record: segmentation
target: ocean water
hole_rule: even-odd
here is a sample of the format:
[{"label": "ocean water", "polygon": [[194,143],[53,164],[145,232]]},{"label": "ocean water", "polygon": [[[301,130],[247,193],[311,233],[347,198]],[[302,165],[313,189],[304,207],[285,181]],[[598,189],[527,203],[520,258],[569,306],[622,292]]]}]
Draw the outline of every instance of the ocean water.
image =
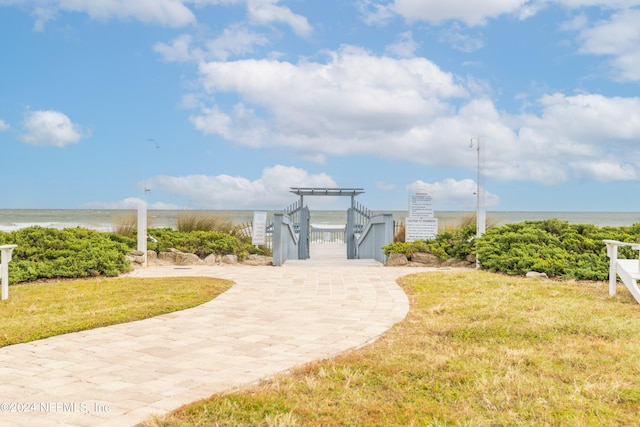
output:
[{"label": "ocean water", "polygon": [[[137,213],[133,210],[90,210],[72,209],[4,210],[0,209],[0,231],[10,231],[35,225],[55,228],[84,227],[100,231],[113,231],[118,224],[127,223],[136,218]],[[640,212],[499,212],[487,212],[487,225],[494,226],[520,222],[527,220],[538,220],[555,218],[578,224],[593,224],[599,226],[620,226],[640,223]],[[149,228],[176,227],[178,216],[185,211],[179,210],[149,210]],[[329,211],[311,211],[311,223],[315,225],[344,225],[346,221],[347,211]],[[252,221],[254,211],[244,210],[186,211],[188,213],[200,212],[228,217],[236,224],[246,224]],[[436,211],[435,215],[439,220],[440,226],[456,226],[474,214],[473,212],[451,211]],[[393,214],[395,220],[402,222],[407,215],[407,211],[387,211]],[[269,223],[275,211],[267,211]]]}]

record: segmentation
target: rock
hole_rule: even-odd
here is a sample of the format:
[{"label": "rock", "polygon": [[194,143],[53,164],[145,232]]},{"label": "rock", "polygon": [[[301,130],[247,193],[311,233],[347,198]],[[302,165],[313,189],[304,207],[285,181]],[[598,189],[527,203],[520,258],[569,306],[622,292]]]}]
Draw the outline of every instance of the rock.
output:
[{"label": "rock", "polygon": [[533,278],[548,279],[548,277],[546,273],[531,271],[526,273],[526,277],[529,278]]},{"label": "rock", "polygon": [[385,265],[390,266],[403,266],[408,265],[409,261],[408,263],[407,257],[403,254],[399,253],[392,253],[394,252],[390,253],[387,261]]},{"label": "rock", "polygon": [[204,264],[207,265],[211,266],[216,265],[220,263],[220,257],[215,254],[209,254],[204,260]]},{"label": "rock", "polygon": [[441,264],[441,261],[435,254],[418,252],[413,254],[411,258],[412,262],[420,263],[429,266],[437,266]]},{"label": "rock", "polygon": [[443,262],[442,265],[445,266],[455,268],[466,268],[470,267],[476,263],[474,262],[473,264],[468,262],[467,260],[464,260],[456,258],[450,258]]},{"label": "rock", "polygon": [[258,266],[263,266],[272,265],[272,257],[254,254],[250,254],[242,263],[243,265]]},{"label": "rock", "polygon": [[130,255],[140,257],[144,255],[144,252],[142,251],[136,250],[132,250],[131,252],[130,250]]},{"label": "rock", "polygon": [[221,263],[226,264],[232,264],[234,265],[238,263],[238,259],[236,255],[223,255],[221,259]]},{"label": "rock", "polygon": [[131,263],[141,266],[144,264],[144,257],[142,256],[138,256],[130,255],[126,257]]},{"label": "rock", "polygon": [[153,262],[157,262],[158,258],[158,256],[156,252],[151,250],[148,250],[147,253],[147,261],[148,263]]},{"label": "rock", "polygon": [[175,264],[183,266],[188,265],[198,265],[203,263],[203,262],[197,255],[188,253],[184,253],[180,252],[181,253],[176,253],[176,255]]},{"label": "rock", "polygon": [[176,259],[176,252],[161,252],[157,255],[159,260],[171,263],[175,263]]}]

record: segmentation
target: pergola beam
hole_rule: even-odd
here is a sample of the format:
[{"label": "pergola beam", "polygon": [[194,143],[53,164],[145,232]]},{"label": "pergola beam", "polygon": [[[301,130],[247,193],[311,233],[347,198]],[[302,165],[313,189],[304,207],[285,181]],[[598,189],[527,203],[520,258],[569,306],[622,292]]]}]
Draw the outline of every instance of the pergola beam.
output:
[{"label": "pergola beam", "polygon": [[304,195],[315,196],[349,196],[353,197],[364,193],[364,189],[360,188],[322,188],[300,187],[291,187],[290,192],[300,196],[306,196]]}]

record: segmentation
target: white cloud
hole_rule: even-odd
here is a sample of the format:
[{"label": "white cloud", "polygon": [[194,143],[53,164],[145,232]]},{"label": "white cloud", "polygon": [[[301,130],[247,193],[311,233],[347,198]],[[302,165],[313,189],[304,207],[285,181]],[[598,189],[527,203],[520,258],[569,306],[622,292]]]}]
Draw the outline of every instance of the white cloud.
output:
[{"label": "white cloud", "polygon": [[265,169],[259,179],[252,181],[244,177],[224,175],[211,176],[203,175],[177,176],[158,176],[144,182],[154,189],[189,199],[189,207],[197,209],[241,209],[259,206],[266,209],[279,209],[291,203],[292,197],[289,187],[337,187],[335,181],[325,173],[313,175],[302,169],[279,165]]},{"label": "white cloud", "polygon": [[126,0],[60,0],[52,3],[59,9],[66,11],[86,13],[92,18],[98,20],[121,19],[133,19],[148,23],[154,23],[171,27],[180,27],[195,23],[196,19],[192,11],[185,6],[181,0],[138,0],[134,1]]},{"label": "white cloud", "polygon": [[0,132],[4,132],[9,130],[10,128],[10,127],[6,122],[1,119],[0,120]]},{"label": "white cloud", "polygon": [[215,39],[211,40],[206,43],[208,55],[209,58],[224,60],[228,59],[231,55],[240,56],[253,52],[255,46],[263,46],[269,44],[269,39],[264,35],[251,31],[243,25],[237,24],[226,28],[220,36]]},{"label": "white cloud", "polygon": [[180,27],[196,23],[196,18],[192,11],[185,4],[184,0],[51,0],[5,0],[2,4],[14,4],[33,7],[32,14],[36,20],[33,28],[38,31],[42,31],[46,23],[56,18],[59,12],[71,12],[84,13],[96,20],[105,21],[113,19],[126,20],[135,20],[147,23],[152,23],[170,27]]},{"label": "white cloud", "polygon": [[[289,147],[308,158],[317,154],[350,155],[366,152],[387,155],[389,145],[410,137],[415,123],[428,121],[447,113],[451,108],[445,100],[467,97],[467,92],[451,74],[443,72],[434,63],[422,58],[402,59],[398,60],[386,57],[376,57],[356,48],[344,47],[341,51],[330,53],[328,63],[301,62],[296,64],[271,60],[252,60],[203,63],[200,67],[202,89],[208,94],[237,93],[242,101],[234,106],[226,109],[220,105],[208,107],[191,119],[197,128],[211,134],[217,134],[240,144],[254,146],[280,145]],[[268,119],[256,112],[268,110]]]},{"label": "white cloud", "polygon": [[399,35],[397,42],[386,47],[386,51],[395,56],[400,57],[409,58],[414,56],[414,52],[420,45],[414,40],[411,31],[405,32]]},{"label": "white cloud", "polygon": [[503,14],[513,14],[518,13],[528,0],[487,0],[483,1],[467,0],[432,1],[414,0],[395,0],[390,8],[396,13],[400,15],[408,21],[425,21],[434,24],[439,24],[445,21],[452,20],[458,20],[463,22],[470,26],[485,25],[488,19],[496,17]]},{"label": "white cloud", "polygon": [[192,36],[187,34],[185,34],[176,38],[169,44],[159,42],[154,45],[153,50],[163,56],[164,60],[170,62],[186,62],[198,59],[198,53],[191,50]]},{"label": "white cloud", "polygon": [[523,20],[535,15],[545,8],[550,5],[557,5],[567,9],[582,9],[590,7],[596,7],[607,10],[624,10],[640,5],[640,0],[487,0],[483,1],[473,0],[428,1],[422,0],[359,0],[359,6],[365,21],[370,24],[374,23],[383,24],[395,14],[400,16],[410,23],[418,21],[423,21],[431,24],[438,25],[448,21],[457,21],[462,22],[469,26],[479,26],[487,24],[488,20],[504,15],[513,15]]},{"label": "white cloud", "polygon": [[361,15],[364,22],[369,25],[374,24],[383,25],[392,18],[395,14],[388,4],[378,4],[377,0],[358,0],[356,5]]},{"label": "white cloud", "polygon": [[640,81],[640,27],[638,23],[640,19],[640,9],[635,9],[613,14],[608,20],[597,22],[592,27],[584,28],[587,24],[583,21],[575,22],[574,28],[580,29],[579,38],[582,44],[580,52],[585,54],[600,55],[611,57],[610,64],[614,70],[615,78],[624,81]]},{"label": "white cloud", "polygon": [[[424,58],[400,59],[373,56],[361,50],[347,47],[330,54],[328,63],[301,62],[297,63],[261,60],[210,62],[201,65],[201,85],[208,96],[232,92],[241,100],[233,105],[199,106],[201,112],[191,115],[192,124],[205,133],[220,136],[234,143],[254,147],[280,146],[289,148],[304,158],[324,162],[331,156],[358,156],[363,154],[417,163],[437,168],[476,168],[475,152],[468,147],[470,137],[481,136],[485,146],[486,174],[489,179],[539,182],[553,184],[584,177],[605,181],[613,179],[633,179],[640,165],[640,159],[633,145],[640,139],[640,98],[607,97],[596,94],[575,95],[553,94],[541,97],[536,105],[537,112],[509,115],[499,111],[472,79],[465,83]],[[607,164],[618,166],[606,168],[600,163],[607,156]],[[477,97],[469,99],[471,93],[478,93]]]},{"label": "white cloud", "polygon": [[296,34],[303,37],[309,37],[313,30],[306,18],[300,15],[293,13],[289,8],[277,5],[280,0],[247,0],[248,11],[250,20],[255,23],[266,25],[277,22],[281,22],[289,25]]},{"label": "white cloud", "polygon": [[444,29],[440,32],[439,39],[441,41],[450,44],[454,49],[469,53],[480,49],[484,46],[484,42],[480,36],[472,36],[464,33],[456,22],[450,28]]},{"label": "white cloud", "polygon": [[62,147],[79,142],[85,135],[79,126],[71,122],[70,118],[61,112],[50,110],[28,112],[22,124],[23,130],[20,139],[29,144],[33,145]]},{"label": "white cloud", "polygon": [[635,179],[640,163],[640,157],[635,146],[640,138],[640,98],[607,97],[590,94],[571,96],[560,94],[543,96],[538,102],[542,108],[540,115],[520,115],[514,123],[518,130],[518,146],[511,154],[513,162],[505,162],[505,167],[502,172],[504,179],[541,181],[551,184],[565,181],[574,178],[587,178],[599,181],[624,180]]},{"label": "white cloud", "polygon": [[571,162],[570,165],[577,178],[602,182],[607,182],[631,180],[637,180],[639,176],[637,168],[629,164],[620,164],[618,160],[610,161],[599,161],[593,161]]},{"label": "white cloud", "polygon": [[263,46],[269,44],[269,39],[264,35],[251,31],[241,24],[235,24],[230,26],[223,30],[222,34],[216,38],[204,42],[201,47],[194,43],[193,36],[186,34],[180,36],[168,43],[159,42],[154,45],[153,49],[162,56],[165,61],[170,62],[188,62],[192,61],[196,62],[205,61],[210,59],[219,60],[226,60],[232,56],[243,56],[252,52],[256,46]]},{"label": "white cloud", "polygon": [[46,23],[55,19],[57,15],[56,11],[50,8],[46,7],[36,7],[31,14],[35,17],[34,30],[39,32],[43,31]]},{"label": "white cloud", "polygon": [[[419,180],[409,185],[407,190],[419,188],[425,188],[434,200],[434,210],[468,210],[476,206],[477,202],[477,184],[474,180],[468,179],[459,180],[451,179],[446,179],[442,181],[433,183],[426,183]],[[485,190],[485,205],[487,209],[494,208],[500,204],[500,199],[495,195]]]}]

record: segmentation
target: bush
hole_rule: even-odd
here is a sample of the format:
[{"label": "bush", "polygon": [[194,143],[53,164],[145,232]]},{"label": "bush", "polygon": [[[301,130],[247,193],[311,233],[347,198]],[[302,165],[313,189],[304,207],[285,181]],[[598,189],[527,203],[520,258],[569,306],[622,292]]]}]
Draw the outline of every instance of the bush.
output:
[{"label": "bush", "polygon": [[[530,271],[544,272],[550,277],[583,280],[606,280],[609,272],[609,261],[603,240],[608,239],[632,242],[640,242],[640,224],[620,227],[599,227],[588,224],[570,224],[566,221],[552,219],[540,221],[530,221],[489,228],[485,235],[475,239],[475,225],[468,225],[457,230],[440,232],[435,239],[406,243],[397,241],[382,248],[387,256],[392,252],[405,254],[409,260],[415,252],[427,252],[435,255],[444,260],[448,258],[464,259],[470,254],[477,253],[480,267],[487,270],[512,275],[524,275]],[[620,258],[636,258],[639,254],[629,247],[619,247]]]},{"label": "bush", "polygon": [[[482,269],[514,275],[523,275],[530,271],[544,272],[551,277],[584,280],[606,280],[609,272],[609,262],[603,240],[610,239],[632,242],[640,242],[640,225],[636,225],[616,228],[581,224],[575,225],[555,219],[540,221],[528,221],[491,228],[476,242],[479,262]],[[638,257],[629,247],[620,248],[620,256],[629,258]]]},{"label": "bush", "polygon": [[453,258],[463,259],[475,252],[474,248],[473,237],[476,232],[476,226],[472,224],[454,231],[447,231],[439,233],[434,239],[411,242],[395,242],[383,247],[384,252],[387,256],[392,252],[404,254],[410,260],[413,254],[419,252],[423,252],[430,253],[437,256],[442,260]]},{"label": "bush", "polygon": [[0,232],[0,244],[17,244],[18,246],[13,252],[12,260],[9,270],[10,283],[17,283],[41,279],[64,278],[76,278],[98,276],[115,276],[128,271],[132,268],[124,256],[130,251],[131,240],[115,234],[99,232],[80,227],[63,229],[63,230],[34,226],[10,232]]},{"label": "bush", "polygon": [[[34,226],[10,232],[0,232],[0,244],[17,244],[18,246],[13,252],[12,261],[9,266],[9,277],[12,284],[43,279],[76,278],[103,276],[117,276],[132,269],[125,256],[138,245],[135,236],[137,229],[131,237],[116,233],[105,233],[79,227],[75,228],[59,229]],[[234,254],[241,260],[246,258],[248,254],[267,254],[264,250],[252,246],[249,240],[219,231],[203,231],[181,232],[168,228],[148,229],[148,234],[154,237],[158,242],[149,242],[148,249],[160,252],[174,248],[184,252],[193,253],[203,258],[211,254],[221,255]]]},{"label": "bush", "polygon": [[240,260],[244,259],[249,254],[256,254],[267,255],[263,249],[256,248],[250,244],[250,240],[226,233],[217,231],[201,231],[183,232],[167,228],[159,228],[157,229],[151,229],[147,232],[158,242],[149,242],[148,249],[158,252],[166,252],[173,248],[183,252],[193,253],[203,258],[211,254],[222,255],[232,254],[237,255]]}]

